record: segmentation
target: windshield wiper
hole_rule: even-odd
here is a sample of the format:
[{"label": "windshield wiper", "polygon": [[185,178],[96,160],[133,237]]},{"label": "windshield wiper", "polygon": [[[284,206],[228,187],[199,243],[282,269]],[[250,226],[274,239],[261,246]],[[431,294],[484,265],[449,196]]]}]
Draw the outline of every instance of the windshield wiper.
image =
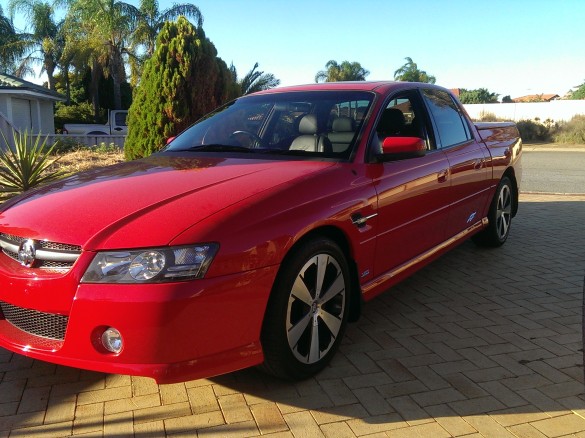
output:
[{"label": "windshield wiper", "polygon": [[218,144],[208,144],[206,145],[201,145],[190,147],[191,148],[173,150],[177,152],[188,151],[218,152],[244,152],[249,153],[253,152],[253,150],[243,146],[230,145]]}]

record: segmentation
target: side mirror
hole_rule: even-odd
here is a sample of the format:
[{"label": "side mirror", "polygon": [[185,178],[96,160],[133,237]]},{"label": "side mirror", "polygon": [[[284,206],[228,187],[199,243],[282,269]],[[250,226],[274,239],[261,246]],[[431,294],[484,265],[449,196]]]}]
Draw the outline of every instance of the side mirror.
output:
[{"label": "side mirror", "polygon": [[382,154],[377,154],[377,159],[379,162],[396,160],[420,157],[424,156],[426,153],[426,144],[424,140],[418,137],[387,137],[383,140],[382,149]]},{"label": "side mirror", "polygon": [[170,144],[175,138],[175,136],[173,136],[169,137],[166,141],[166,145]]}]

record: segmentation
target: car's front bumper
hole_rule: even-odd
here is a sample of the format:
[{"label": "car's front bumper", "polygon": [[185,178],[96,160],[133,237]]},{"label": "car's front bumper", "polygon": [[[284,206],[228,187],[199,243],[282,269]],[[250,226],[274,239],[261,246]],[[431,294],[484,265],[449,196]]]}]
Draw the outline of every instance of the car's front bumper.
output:
[{"label": "car's front bumper", "polygon": [[[44,279],[45,287],[31,288],[31,279],[9,278],[0,271],[0,301],[16,311],[8,318],[0,312],[0,347],[34,358],[63,365],[110,373],[118,373],[152,377],[160,383],[169,383],[216,375],[261,363],[263,358],[260,342],[260,332],[268,298],[278,267],[272,267],[215,278],[183,282],[139,285],[79,284],[74,292],[69,311],[56,313],[47,312],[47,294],[57,293],[50,285],[50,279]],[[109,353],[101,344],[101,334],[109,327],[115,327],[122,335],[124,349],[118,354]],[[27,324],[27,318],[36,320],[47,315],[49,320],[64,325],[64,339],[46,338],[45,328]],[[39,298],[39,291],[47,292]]]}]

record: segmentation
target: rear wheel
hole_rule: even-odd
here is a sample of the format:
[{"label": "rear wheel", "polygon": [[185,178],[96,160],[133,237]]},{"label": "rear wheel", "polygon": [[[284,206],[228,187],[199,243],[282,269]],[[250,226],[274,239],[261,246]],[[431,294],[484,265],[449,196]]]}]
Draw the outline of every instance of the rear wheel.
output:
[{"label": "rear wheel", "polygon": [[472,237],[473,241],[480,246],[498,247],[504,244],[508,237],[510,230],[514,200],[514,196],[513,187],[511,181],[508,177],[503,177],[498,186],[488,214],[489,224],[487,228]]},{"label": "rear wheel", "polygon": [[268,373],[284,379],[297,380],[312,376],[324,368],[332,358],[340,343],[347,323],[350,292],[350,281],[348,264],[343,253],[335,243],[327,239],[318,239],[307,242],[300,247],[286,259],[276,280],[268,306],[263,326],[261,339],[265,357],[265,361],[261,368]]}]

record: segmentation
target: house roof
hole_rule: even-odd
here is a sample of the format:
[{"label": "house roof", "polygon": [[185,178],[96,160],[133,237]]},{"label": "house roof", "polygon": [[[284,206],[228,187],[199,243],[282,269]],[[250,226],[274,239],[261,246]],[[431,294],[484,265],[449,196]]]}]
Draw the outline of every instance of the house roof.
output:
[{"label": "house roof", "polygon": [[529,95],[518,97],[513,99],[514,102],[531,102],[546,101],[548,102],[559,98],[561,97],[557,94],[531,94],[533,95]]},{"label": "house roof", "polygon": [[27,94],[46,99],[64,101],[65,97],[59,93],[48,89],[40,85],[29,82],[17,77],[6,74],[0,74],[0,93],[5,92],[12,93],[16,91],[23,92]]}]

